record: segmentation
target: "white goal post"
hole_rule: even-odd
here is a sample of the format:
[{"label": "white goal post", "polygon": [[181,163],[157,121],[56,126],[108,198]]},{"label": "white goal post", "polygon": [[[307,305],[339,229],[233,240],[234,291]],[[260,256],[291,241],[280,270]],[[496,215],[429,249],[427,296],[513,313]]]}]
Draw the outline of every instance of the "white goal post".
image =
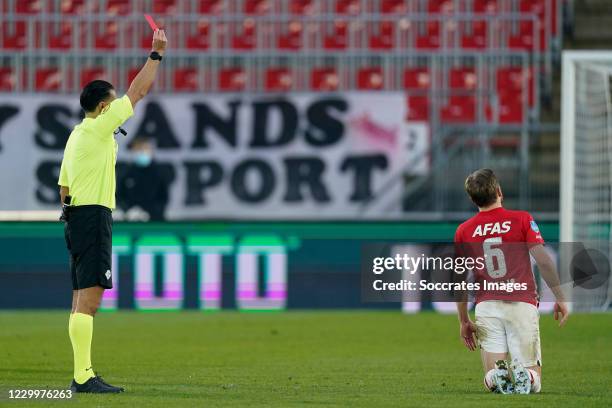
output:
[{"label": "white goal post", "polygon": [[[562,89],[560,179],[560,245],[582,242],[604,254],[607,258],[611,259],[612,237],[611,229],[612,213],[612,97],[611,92],[612,70],[612,51],[564,51],[562,59]],[[612,298],[612,286],[608,280],[599,287],[587,290],[581,287],[574,287],[573,298],[575,309],[588,311],[608,309]],[[561,264],[565,271],[569,270],[570,259],[562,255]]]}]

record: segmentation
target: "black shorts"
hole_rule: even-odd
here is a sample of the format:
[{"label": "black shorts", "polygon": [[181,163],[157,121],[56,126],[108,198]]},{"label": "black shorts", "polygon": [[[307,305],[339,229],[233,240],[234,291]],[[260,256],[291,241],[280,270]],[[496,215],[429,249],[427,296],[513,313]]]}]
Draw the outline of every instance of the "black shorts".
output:
[{"label": "black shorts", "polygon": [[65,239],[69,254],[73,288],[75,290],[98,286],[108,289],[112,288],[112,214],[109,208],[97,205],[86,205],[69,207],[67,213],[67,220],[65,224]]}]

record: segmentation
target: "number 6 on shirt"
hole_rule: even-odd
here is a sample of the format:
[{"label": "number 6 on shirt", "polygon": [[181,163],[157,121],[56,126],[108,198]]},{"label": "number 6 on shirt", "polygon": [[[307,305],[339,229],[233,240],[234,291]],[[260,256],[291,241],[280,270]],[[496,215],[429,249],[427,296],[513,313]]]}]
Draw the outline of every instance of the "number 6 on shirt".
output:
[{"label": "number 6 on shirt", "polygon": [[[485,262],[488,275],[493,278],[501,278],[505,276],[507,272],[506,264],[504,254],[501,248],[495,248],[494,246],[502,243],[502,237],[486,238],[483,243],[483,250],[485,258]],[[497,268],[494,267],[497,263]]]}]

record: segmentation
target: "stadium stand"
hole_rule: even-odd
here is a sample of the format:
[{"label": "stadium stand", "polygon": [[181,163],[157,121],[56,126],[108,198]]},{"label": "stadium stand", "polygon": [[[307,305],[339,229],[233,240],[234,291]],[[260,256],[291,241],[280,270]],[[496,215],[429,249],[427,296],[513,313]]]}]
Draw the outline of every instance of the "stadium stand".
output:
[{"label": "stadium stand", "polygon": [[[406,93],[407,120],[429,122],[432,134],[452,137],[469,125],[492,140],[497,133],[510,132],[517,149],[525,149],[531,124],[539,122],[541,105],[552,92],[553,67],[558,60],[561,46],[561,0],[157,0],[18,0],[0,0],[0,46],[0,92],[44,92],[75,93],[89,80],[100,77],[111,78],[120,90],[126,88],[143,51],[150,47],[150,32],[141,14],[151,11],[161,27],[167,28],[171,44],[165,78],[155,85],[155,92],[321,92],[359,90],[381,92],[401,90]],[[514,163],[524,174],[526,163]],[[435,136],[439,143],[448,143],[443,136]]]}]

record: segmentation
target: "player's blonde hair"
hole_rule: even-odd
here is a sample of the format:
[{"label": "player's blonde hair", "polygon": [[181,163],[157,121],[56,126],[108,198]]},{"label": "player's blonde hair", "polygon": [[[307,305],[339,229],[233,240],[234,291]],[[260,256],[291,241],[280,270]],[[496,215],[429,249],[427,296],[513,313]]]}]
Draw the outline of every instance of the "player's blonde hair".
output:
[{"label": "player's blonde hair", "polygon": [[497,199],[499,183],[492,169],[484,168],[475,171],[468,176],[465,181],[465,190],[475,204],[479,207],[486,207],[494,203]]}]

